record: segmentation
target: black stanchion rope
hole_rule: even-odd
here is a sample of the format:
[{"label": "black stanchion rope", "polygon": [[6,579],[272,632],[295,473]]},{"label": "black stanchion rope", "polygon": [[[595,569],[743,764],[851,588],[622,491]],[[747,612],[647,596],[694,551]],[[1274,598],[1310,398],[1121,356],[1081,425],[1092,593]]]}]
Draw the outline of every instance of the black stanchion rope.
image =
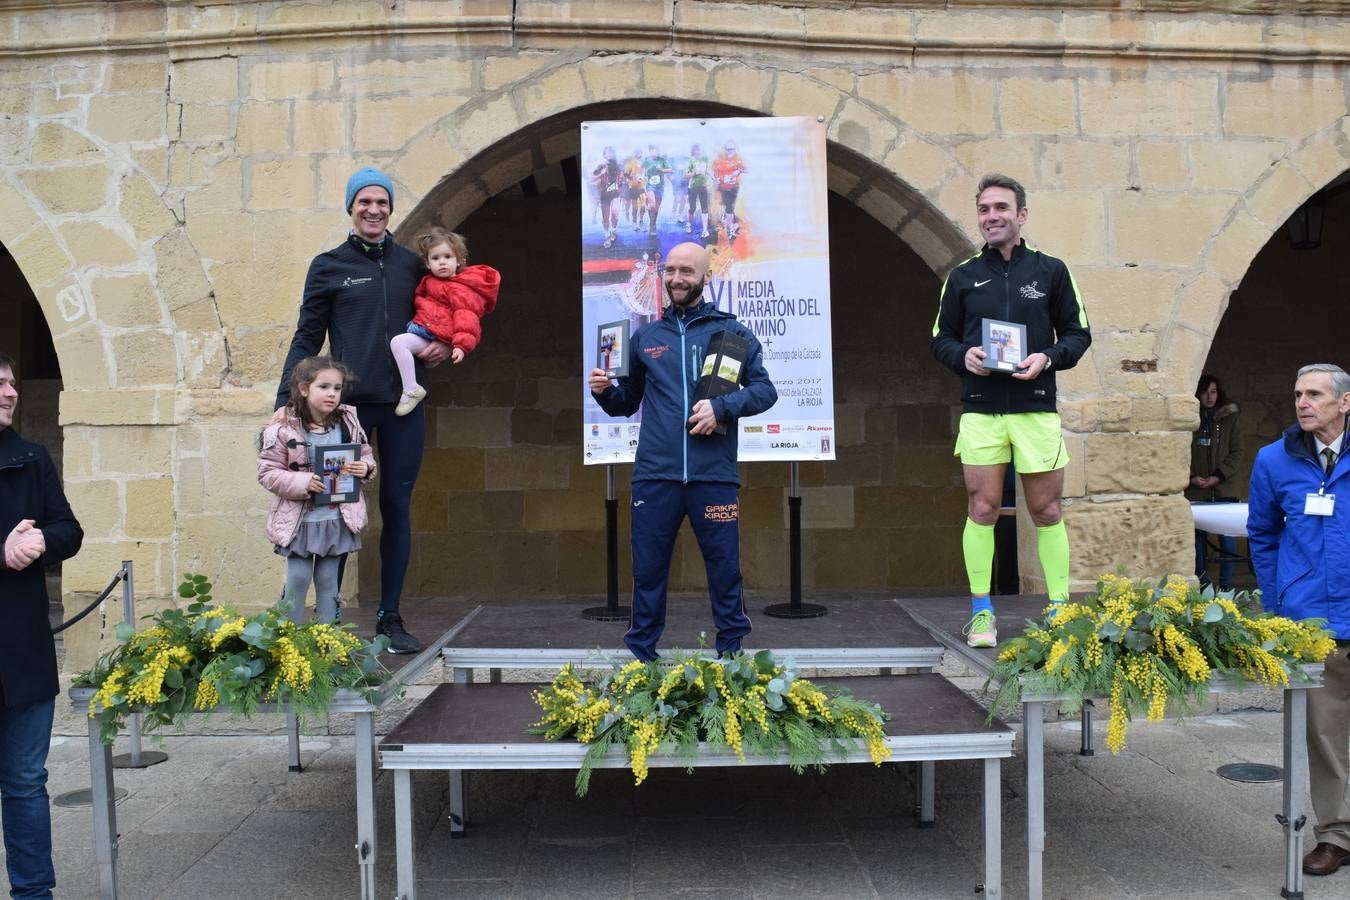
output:
[{"label": "black stanchion rope", "polygon": [[124,578],[125,570],[119,570],[102,594],[75,616],[52,629],[53,634],[57,634],[65,630],[83,619],[106,599],[117,585]]}]

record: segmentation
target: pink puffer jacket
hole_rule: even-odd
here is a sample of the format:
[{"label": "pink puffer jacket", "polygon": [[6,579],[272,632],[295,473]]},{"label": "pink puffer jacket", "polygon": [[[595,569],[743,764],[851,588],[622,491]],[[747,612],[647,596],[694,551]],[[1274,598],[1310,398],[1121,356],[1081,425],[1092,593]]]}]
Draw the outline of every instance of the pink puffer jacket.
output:
[{"label": "pink puffer jacket", "polygon": [[[268,539],[278,546],[289,546],[296,536],[304,512],[312,507],[308,486],[313,475],[311,451],[307,444],[307,435],[301,422],[284,407],[275,412],[270,422],[261,432],[257,469],[259,483],[274,495],[269,514],[266,531]],[[361,444],[361,459],[369,465],[369,472],[362,482],[366,482],[375,476],[375,463],[371,446],[352,406],[341,404],[339,408],[352,442]],[[340,517],[351,532],[359,533],[367,523],[368,519],[364,496],[359,496],[357,501],[339,504]],[[295,446],[288,446],[288,441],[293,441]]]}]

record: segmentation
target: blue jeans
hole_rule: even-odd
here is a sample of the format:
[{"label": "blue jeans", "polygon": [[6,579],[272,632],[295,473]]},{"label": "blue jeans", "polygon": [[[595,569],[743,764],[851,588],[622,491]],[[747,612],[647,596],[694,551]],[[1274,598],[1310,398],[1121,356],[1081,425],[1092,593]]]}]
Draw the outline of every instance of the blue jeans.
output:
[{"label": "blue jeans", "polygon": [[365,403],[357,406],[359,421],[373,443],[377,455],[379,486],[379,504],[382,521],[380,543],[381,581],[380,613],[394,613],[398,611],[411,549],[411,505],[414,486],[422,464],[425,436],[425,404],[419,404],[410,414],[400,417],[394,415],[394,403]]},{"label": "blue jeans", "polygon": [[46,764],[53,721],[55,697],[45,700],[0,710],[0,823],[3,827],[6,862],[12,898],[50,898],[55,885]]},{"label": "blue jeans", "polygon": [[[1231,588],[1233,584],[1233,560],[1237,553],[1237,537],[1219,534],[1218,538],[1220,547],[1219,584],[1221,588]],[[1196,530],[1195,534],[1196,548],[1196,574],[1203,586],[1211,583],[1208,573],[1208,561],[1207,554],[1209,533]]]}]

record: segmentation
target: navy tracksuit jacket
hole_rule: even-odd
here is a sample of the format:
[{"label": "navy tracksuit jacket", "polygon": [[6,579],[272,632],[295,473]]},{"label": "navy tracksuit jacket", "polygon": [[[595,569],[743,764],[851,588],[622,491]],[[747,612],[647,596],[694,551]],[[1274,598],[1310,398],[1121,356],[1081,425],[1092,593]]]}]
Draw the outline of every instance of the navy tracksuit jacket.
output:
[{"label": "navy tracksuit jacket", "polygon": [[[688,516],[703,554],[717,634],[716,647],[719,652],[735,651],[752,626],[744,611],[739,556],[737,442],[736,419],[764,412],[775,403],[778,395],[764,367],[760,342],[734,316],[706,302],[683,314],[670,305],[660,319],[641,325],[633,335],[629,374],[595,398],[610,416],[631,416],[642,406],[643,418],[632,481],[633,612],[625,642],[638,659],[651,660],[663,630],[671,554],[682,518]],[[711,337],[724,329],[746,339],[750,348],[740,390],[711,400],[718,423],[729,426],[724,435],[690,436],[687,421],[692,411],[694,390]]]}]

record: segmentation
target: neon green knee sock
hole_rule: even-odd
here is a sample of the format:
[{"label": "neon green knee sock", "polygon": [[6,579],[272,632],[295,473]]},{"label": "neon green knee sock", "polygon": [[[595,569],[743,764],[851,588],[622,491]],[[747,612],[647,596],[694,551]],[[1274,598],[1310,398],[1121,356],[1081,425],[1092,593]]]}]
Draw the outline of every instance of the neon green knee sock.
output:
[{"label": "neon green knee sock", "polygon": [[980,524],[967,517],[963,533],[963,554],[969,581],[971,595],[975,597],[987,597],[990,592],[994,547],[994,526]]},{"label": "neon green knee sock", "polygon": [[1049,526],[1037,527],[1037,548],[1047,586],[1047,593],[1051,601],[1063,601],[1069,598],[1069,580],[1070,558],[1068,536],[1064,525],[1062,521]]}]

